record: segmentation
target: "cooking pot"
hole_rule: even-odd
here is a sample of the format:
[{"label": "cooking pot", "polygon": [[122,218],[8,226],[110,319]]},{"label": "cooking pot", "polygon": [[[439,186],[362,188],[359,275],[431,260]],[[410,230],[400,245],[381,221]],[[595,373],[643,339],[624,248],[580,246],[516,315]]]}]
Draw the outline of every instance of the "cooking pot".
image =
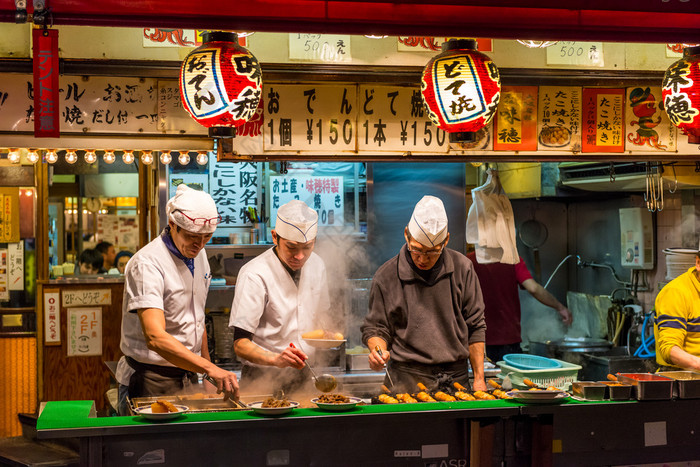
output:
[{"label": "cooking pot", "polygon": [[612,343],[604,339],[586,337],[574,338],[569,336],[559,340],[540,342],[530,342],[530,349],[531,353],[551,358],[563,359],[569,361],[567,357],[571,354],[594,353],[602,353],[606,352],[612,348]]}]

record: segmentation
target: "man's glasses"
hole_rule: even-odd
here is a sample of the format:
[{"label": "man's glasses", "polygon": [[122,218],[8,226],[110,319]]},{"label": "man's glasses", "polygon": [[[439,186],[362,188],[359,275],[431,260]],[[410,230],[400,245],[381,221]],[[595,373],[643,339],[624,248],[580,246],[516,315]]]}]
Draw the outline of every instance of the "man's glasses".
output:
[{"label": "man's glasses", "polygon": [[433,250],[425,251],[411,247],[410,243],[407,243],[407,248],[409,252],[418,256],[425,256],[430,258],[434,258],[440,255],[444,248],[444,244],[440,246],[439,250]]},{"label": "man's glasses", "polygon": [[221,215],[211,218],[192,218],[187,215],[182,211],[178,210],[178,212],[192,222],[194,225],[201,226],[208,224],[213,225],[217,225],[223,220]]}]

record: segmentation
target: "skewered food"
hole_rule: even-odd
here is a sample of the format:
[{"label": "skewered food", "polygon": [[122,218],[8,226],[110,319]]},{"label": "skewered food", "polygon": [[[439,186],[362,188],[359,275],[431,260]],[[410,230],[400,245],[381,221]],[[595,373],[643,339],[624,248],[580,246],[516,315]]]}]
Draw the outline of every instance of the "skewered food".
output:
[{"label": "skewered food", "polygon": [[456,398],[453,396],[441,391],[438,391],[434,393],[434,398],[440,401],[456,401]]},{"label": "skewered food", "polygon": [[546,390],[551,391],[559,391],[560,389],[554,386],[548,386],[546,389]]},{"label": "skewered food", "polygon": [[151,413],[163,413],[178,412],[178,408],[170,402],[165,400],[160,399],[155,402],[151,404]]},{"label": "skewered food", "polygon": [[495,389],[502,389],[502,386],[496,381],[492,379],[489,379],[487,382],[489,385]]},{"label": "skewered food", "polygon": [[455,397],[461,400],[466,401],[471,401],[476,400],[476,398],[467,392],[463,391],[459,391],[455,392]]},{"label": "skewered food", "polygon": [[500,399],[510,399],[511,397],[504,391],[500,389],[496,389],[492,391],[492,393],[493,395]]},{"label": "skewered food", "polygon": [[323,403],[329,403],[336,404],[349,403],[350,399],[344,395],[338,394],[323,394],[318,397],[318,402]]},{"label": "skewered food", "polygon": [[420,390],[426,392],[428,392],[428,390],[426,386],[423,383],[419,382],[418,381],[417,385]]},{"label": "skewered food", "polygon": [[482,400],[494,400],[497,398],[496,397],[486,392],[482,391],[475,391],[473,394],[475,398]]},{"label": "skewered food", "polygon": [[399,402],[397,399],[387,394],[381,394],[378,396],[378,400],[383,403],[388,404],[398,404]]},{"label": "skewered food", "polygon": [[261,407],[266,408],[271,408],[288,407],[291,405],[289,401],[286,397],[282,399],[277,399],[273,397],[269,397],[262,403]]},{"label": "skewered food", "polygon": [[416,399],[417,399],[423,402],[436,402],[436,400],[426,392],[424,391],[420,391],[415,395]]},{"label": "skewered food", "polygon": [[396,394],[396,399],[404,403],[416,403],[419,401],[410,395],[410,394],[406,393],[402,393],[400,394]]},{"label": "skewered food", "polygon": [[465,392],[467,391],[467,388],[460,384],[461,383],[455,382],[454,381],[453,385],[457,390]]}]

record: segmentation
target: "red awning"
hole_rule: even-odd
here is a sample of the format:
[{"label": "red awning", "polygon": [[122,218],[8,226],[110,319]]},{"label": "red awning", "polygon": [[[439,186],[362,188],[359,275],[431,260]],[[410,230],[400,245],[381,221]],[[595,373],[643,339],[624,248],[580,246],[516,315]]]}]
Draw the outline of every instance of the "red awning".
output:
[{"label": "red awning", "polygon": [[[53,24],[141,27],[213,29],[285,32],[481,37],[513,39],[585,40],[594,41],[696,43],[700,41],[700,2],[649,0],[582,0],[572,1],[550,0],[535,0],[527,3],[518,0],[270,0],[45,0],[51,11]],[[14,0],[0,0],[0,22],[15,22],[16,14]],[[32,10],[30,0],[27,7],[31,16]]]}]

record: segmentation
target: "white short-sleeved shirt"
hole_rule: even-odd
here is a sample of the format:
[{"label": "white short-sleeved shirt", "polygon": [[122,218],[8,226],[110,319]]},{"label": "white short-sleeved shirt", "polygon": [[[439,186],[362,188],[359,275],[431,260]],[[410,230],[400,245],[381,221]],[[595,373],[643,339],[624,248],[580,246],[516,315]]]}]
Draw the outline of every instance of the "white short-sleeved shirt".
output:
[{"label": "white short-sleeved shirt", "polygon": [[321,320],[327,319],[330,306],[324,261],[313,252],[302,269],[298,287],[273,250],[269,249],[242,267],[238,275],[229,323],[230,328],[237,327],[255,334],[251,340],[263,349],[277,353],[281,352],[291,343],[300,346],[309,356],[313,355],[313,349],[305,345],[301,337],[302,333],[322,327]]},{"label": "white short-sleeved shirt", "polygon": [[[169,251],[161,235],[136,253],[130,260],[125,271],[125,277],[120,348],[124,355],[133,358],[139,362],[164,366],[174,366],[157,353],[147,348],[140,321],[136,312],[137,309],[156,308],[164,311],[167,332],[195,354],[200,355],[205,327],[205,314],[204,309],[211,277],[205,250],[201,251],[194,260],[194,277],[183,260]],[[127,385],[133,372],[122,356],[119,362],[116,376],[119,383]]]}]

